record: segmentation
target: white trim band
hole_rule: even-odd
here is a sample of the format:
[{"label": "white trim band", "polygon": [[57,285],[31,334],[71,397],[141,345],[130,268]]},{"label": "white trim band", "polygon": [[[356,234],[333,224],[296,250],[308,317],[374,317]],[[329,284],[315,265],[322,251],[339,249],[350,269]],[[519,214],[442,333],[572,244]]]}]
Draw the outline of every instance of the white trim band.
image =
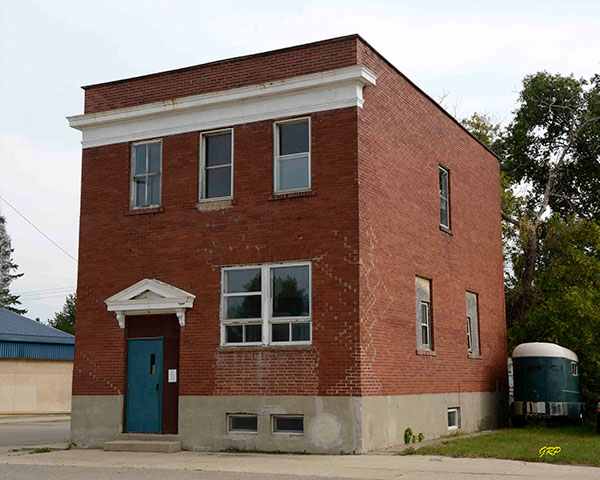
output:
[{"label": "white trim band", "polygon": [[101,112],[67,117],[71,127],[82,131],[82,144],[84,148],[138,140],[193,131],[200,131],[271,119],[275,119],[346,107],[362,107],[364,102],[362,92],[364,86],[375,85],[377,75],[362,64],[349,67],[255,85],[124,108]]}]

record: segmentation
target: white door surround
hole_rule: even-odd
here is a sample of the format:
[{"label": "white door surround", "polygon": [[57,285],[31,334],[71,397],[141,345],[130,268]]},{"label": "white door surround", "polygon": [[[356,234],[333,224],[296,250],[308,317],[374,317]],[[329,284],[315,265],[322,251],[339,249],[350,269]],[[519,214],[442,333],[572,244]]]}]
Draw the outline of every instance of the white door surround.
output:
[{"label": "white door surround", "polygon": [[125,315],[147,315],[171,313],[176,313],[180,326],[185,326],[185,312],[187,308],[192,308],[195,295],[168,284],[155,279],[144,279],[105,300],[108,311],[114,311],[120,328],[125,328]]}]

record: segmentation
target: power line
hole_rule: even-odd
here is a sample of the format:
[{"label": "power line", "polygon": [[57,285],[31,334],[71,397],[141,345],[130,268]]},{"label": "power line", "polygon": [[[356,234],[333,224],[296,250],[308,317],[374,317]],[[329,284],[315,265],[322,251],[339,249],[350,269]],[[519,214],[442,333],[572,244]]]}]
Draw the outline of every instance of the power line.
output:
[{"label": "power line", "polygon": [[28,302],[33,302],[50,298],[64,297],[68,295],[69,292],[65,292],[67,293],[63,293],[52,295],[43,296],[37,297],[28,297],[21,300]]},{"label": "power line", "polygon": [[77,259],[70,254],[57,243],[53,240],[35,225],[29,220],[10,203],[0,194],[0,199],[2,200],[12,209],[28,223],[54,245],[58,248],[64,253],[77,263],[78,263]]},{"label": "power line", "polygon": [[66,286],[64,287],[59,287],[48,289],[36,290],[17,293],[14,294],[19,295],[26,295],[33,294],[50,292],[54,291],[58,291],[67,290],[67,289],[71,290],[77,288],[74,286]]}]

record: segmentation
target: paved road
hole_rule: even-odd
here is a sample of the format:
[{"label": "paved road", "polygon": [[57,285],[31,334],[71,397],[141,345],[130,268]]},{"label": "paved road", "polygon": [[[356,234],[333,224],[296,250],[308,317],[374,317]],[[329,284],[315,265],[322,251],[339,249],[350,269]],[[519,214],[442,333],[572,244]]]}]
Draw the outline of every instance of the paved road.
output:
[{"label": "paved road", "polygon": [[20,480],[41,479],[76,480],[116,480],[120,479],[143,480],[187,480],[191,479],[240,480],[301,480],[316,478],[324,480],[357,479],[382,480],[405,478],[448,480],[508,479],[513,480],[563,480],[569,478],[580,480],[600,480],[600,468],[532,463],[492,459],[449,458],[428,456],[368,455],[345,456],[325,455],[296,455],[181,452],[173,454],[110,452],[99,450],[74,450],[33,454],[22,452],[10,452],[0,456],[0,479]]},{"label": "paved road", "polygon": [[[66,467],[32,466],[0,465],[0,480],[17,480],[47,479],[72,480],[115,480],[119,479],[128,480],[236,480],[311,480],[315,477],[291,475],[242,473],[238,472],[207,472],[195,470],[191,471],[177,471],[161,469],[140,469],[104,467],[100,468],[82,467]],[[322,480],[353,480],[347,478],[337,477],[318,477]]]},{"label": "paved road", "polygon": [[70,436],[69,431],[71,422],[67,421],[56,422],[38,423],[34,422],[26,423],[0,423],[0,447],[20,447],[50,445],[64,443],[68,443]]}]

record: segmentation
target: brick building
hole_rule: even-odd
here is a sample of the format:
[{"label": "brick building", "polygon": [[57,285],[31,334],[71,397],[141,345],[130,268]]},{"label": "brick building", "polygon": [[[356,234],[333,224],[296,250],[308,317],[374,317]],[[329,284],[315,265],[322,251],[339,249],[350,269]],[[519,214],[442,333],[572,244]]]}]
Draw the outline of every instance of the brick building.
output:
[{"label": "brick building", "polygon": [[356,34],[321,42],[85,87],[85,114],[68,118],[71,126],[83,132],[83,154],[77,320],[73,390],[72,438],[79,445],[97,446],[131,432],[153,432],[182,440],[183,448],[238,449],[326,452],[362,452],[401,442],[407,426],[431,438],[457,428],[470,431],[497,424],[501,416],[507,357],[503,297],[499,171],[498,160],[431,99]]}]

